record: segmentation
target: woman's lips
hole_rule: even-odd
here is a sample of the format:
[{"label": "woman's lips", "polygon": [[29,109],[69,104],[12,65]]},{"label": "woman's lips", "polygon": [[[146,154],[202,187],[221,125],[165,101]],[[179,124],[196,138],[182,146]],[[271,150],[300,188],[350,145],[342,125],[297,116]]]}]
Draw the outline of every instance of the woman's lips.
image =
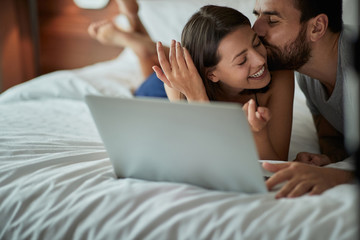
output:
[{"label": "woman's lips", "polygon": [[254,74],[249,76],[249,78],[255,79],[259,79],[263,78],[266,74],[267,70],[266,72],[265,64],[259,71]]}]

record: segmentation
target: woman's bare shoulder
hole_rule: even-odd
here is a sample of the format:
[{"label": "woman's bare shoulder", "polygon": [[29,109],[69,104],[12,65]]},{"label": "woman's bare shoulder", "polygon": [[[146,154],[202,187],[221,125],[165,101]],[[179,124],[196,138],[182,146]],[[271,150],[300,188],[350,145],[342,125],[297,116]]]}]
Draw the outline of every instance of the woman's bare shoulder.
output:
[{"label": "woman's bare shoulder", "polygon": [[271,73],[272,75],[272,81],[270,90],[270,95],[272,96],[276,96],[276,99],[281,99],[285,100],[291,98],[293,98],[295,82],[294,79],[294,71],[284,70],[280,71],[275,71]]},{"label": "woman's bare shoulder", "polygon": [[270,85],[268,90],[263,94],[259,94],[258,97],[263,106],[268,106],[273,98],[273,96],[278,96],[282,98],[286,96],[290,97],[293,95],[294,87],[294,71],[282,70],[280,71],[275,71],[271,72],[271,77],[272,77]]},{"label": "woman's bare shoulder", "polygon": [[272,85],[290,85],[290,86],[294,84],[294,71],[290,70],[281,70],[277,71],[273,71],[271,72],[272,80]]}]

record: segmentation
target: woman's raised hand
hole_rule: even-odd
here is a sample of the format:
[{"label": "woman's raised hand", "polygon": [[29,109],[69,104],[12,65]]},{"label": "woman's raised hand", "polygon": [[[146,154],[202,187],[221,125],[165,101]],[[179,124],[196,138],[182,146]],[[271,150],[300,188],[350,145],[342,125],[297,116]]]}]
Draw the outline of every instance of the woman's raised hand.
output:
[{"label": "woman's raised hand", "polygon": [[180,43],[173,40],[172,41],[169,54],[169,62],[167,59],[161,42],[157,42],[157,49],[158,57],[161,68],[161,70],[158,66],[154,66],[153,69],[160,80],[164,82],[167,86],[176,90],[184,94],[188,101],[209,101],[201,78],[196,68],[188,51],[180,45]]},{"label": "woman's raised hand", "polygon": [[249,123],[253,132],[257,133],[261,131],[267,124],[271,118],[271,114],[269,109],[264,107],[257,107],[256,109],[256,104],[254,100],[250,99],[245,105],[244,103],[243,109],[247,117]]}]

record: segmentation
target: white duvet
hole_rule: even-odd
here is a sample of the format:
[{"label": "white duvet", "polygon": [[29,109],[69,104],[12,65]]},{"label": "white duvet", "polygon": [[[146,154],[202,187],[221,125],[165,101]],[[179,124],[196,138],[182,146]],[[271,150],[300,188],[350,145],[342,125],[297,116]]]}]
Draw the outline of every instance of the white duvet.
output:
[{"label": "white duvet", "polygon": [[[319,196],[305,196],[295,199],[274,200],[274,192],[252,195],[237,193],[211,191],[184,184],[150,182],[132,179],[116,179],[108,157],[83,98],[87,93],[105,95],[131,97],[131,83],[124,81],[113,81],[112,77],[102,72],[105,77],[98,79],[89,77],[106,69],[108,74],[111,65],[118,67],[121,57],[116,60],[77,70],[55,72],[30,81],[9,90],[0,96],[0,239],[335,239],[355,239],[357,227],[356,208],[357,210],[356,186],[351,184],[338,186]],[[316,139],[310,116],[305,105],[303,96],[297,91],[295,101],[294,123],[290,155],[290,160],[299,149],[317,151]],[[107,83],[113,87],[107,88]]]}]

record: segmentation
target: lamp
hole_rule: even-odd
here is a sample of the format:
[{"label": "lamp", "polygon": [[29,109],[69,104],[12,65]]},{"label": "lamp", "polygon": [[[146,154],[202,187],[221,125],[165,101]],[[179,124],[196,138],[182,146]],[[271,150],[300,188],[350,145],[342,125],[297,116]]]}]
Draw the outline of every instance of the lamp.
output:
[{"label": "lamp", "polygon": [[107,6],[110,0],[74,0],[74,2],[79,8],[88,9],[101,9]]}]

